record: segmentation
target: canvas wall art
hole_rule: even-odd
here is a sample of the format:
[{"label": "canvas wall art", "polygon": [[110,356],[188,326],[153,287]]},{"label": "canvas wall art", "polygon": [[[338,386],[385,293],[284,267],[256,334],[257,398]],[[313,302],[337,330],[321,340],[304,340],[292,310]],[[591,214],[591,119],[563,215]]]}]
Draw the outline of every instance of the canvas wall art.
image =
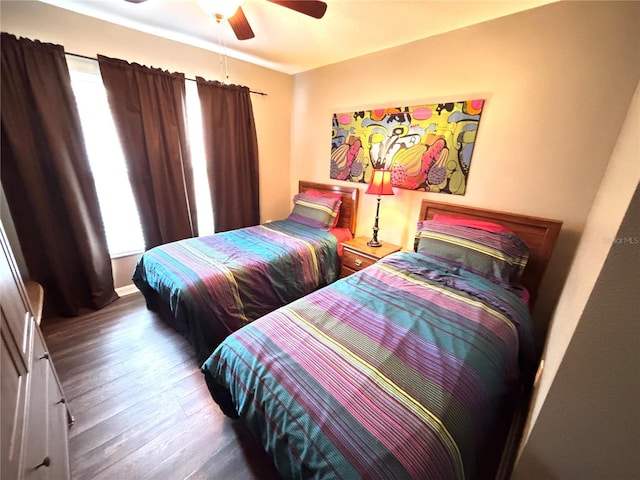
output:
[{"label": "canvas wall art", "polygon": [[393,186],[413,190],[464,195],[471,164],[471,159],[482,111],[484,100],[467,100],[463,101],[406,107],[379,109],[346,113],[333,114],[330,178],[367,184],[373,170],[383,168],[392,170]]}]

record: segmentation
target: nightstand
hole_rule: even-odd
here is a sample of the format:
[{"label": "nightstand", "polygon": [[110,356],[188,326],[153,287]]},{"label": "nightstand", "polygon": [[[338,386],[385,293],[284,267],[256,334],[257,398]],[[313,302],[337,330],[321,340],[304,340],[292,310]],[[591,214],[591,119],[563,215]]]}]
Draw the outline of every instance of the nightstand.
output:
[{"label": "nightstand", "polygon": [[362,236],[347,241],[343,243],[343,247],[342,264],[340,277],[342,278],[357,272],[373,264],[384,257],[395,252],[400,251],[402,247],[390,243],[384,242],[381,247],[371,247],[367,245],[369,238]]}]

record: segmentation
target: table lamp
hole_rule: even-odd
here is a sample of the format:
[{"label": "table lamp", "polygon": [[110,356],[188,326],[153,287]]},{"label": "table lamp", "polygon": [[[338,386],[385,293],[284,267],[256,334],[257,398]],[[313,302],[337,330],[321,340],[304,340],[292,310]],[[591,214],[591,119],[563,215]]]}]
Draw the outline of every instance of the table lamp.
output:
[{"label": "table lamp", "polygon": [[377,203],[375,221],[373,228],[373,238],[366,244],[371,247],[379,247],[383,244],[377,240],[378,228],[380,200],[382,195],[392,195],[394,194],[391,183],[391,171],[384,169],[374,169],[369,185],[365,193],[368,194],[377,195]]}]

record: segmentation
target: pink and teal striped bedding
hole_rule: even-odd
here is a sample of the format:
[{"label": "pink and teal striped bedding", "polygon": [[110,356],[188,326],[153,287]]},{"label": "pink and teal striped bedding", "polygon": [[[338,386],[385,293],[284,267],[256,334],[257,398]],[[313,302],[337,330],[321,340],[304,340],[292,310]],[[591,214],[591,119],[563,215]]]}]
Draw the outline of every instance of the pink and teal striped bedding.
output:
[{"label": "pink and teal striped bedding", "polygon": [[151,295],[158,295],[170,309],[174,325],[193,344],[199,362],[203,362],[226,336],[252,321],[273,310],[336,280],[339,274],[338,238],[332,233],[287,220],[281,220],[266,224],[170,243],[146,251],[137,264],[133,276],[134,283],[149,300]]},{"label": "pink and teal striped bedding", "polygon": [[273,459],[282,478],[349,479],[475,479],[501,409],[510,395],[532,371],[533,344],[529,311],[518,295],[483,278],[442,261],[412,252],[398,252],[359,272],[334,283],[273,312],[229,336],[201,367],[214,399],[229,417],[242,417]]}]

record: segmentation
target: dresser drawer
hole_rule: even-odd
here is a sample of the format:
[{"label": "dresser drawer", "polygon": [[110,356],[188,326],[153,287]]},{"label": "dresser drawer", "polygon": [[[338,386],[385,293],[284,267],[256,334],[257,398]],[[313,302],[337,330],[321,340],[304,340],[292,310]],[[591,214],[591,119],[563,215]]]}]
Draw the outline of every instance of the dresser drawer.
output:
[{"label": "dresser drawer", "polygon": [[32,361],[30,390],[28,400],[28,417],[25,435],[25,451],[24,474],[25,478],[34,479],[48,479],[48,469],[46,465],[38,466],[42,464],[49,455],[48,394],[48,384],[50,373],[50,367],[45,347],[39,334],[34,331],[33,356]]},{"label": "dresser drawer", "polygon": [[47,353],[46,343],[33,314],[34,308],[38,313],[43,291],[36,286],[35,305],[31,304],[3,228],[0,223],[0,367],[1,389],[0,408],[1,412],[0,459],[0,478],[10,480],[70,480],[67,423],[73,420],[63,399],[62,389],[53,364]]},{"label": "dresser drawer", "polygon": [[343,252],[343,259],[342,257],[343,267],[356,271],[362,270],[368,266],[373,265],[377,260],[365,256],[356,252],[354,252],[345,248]]},{"label": "dresser drawer", "polygon": [[53,375],[53,371],[51,369],[48,384],[48,423],[49,445],[48,453],[51,463],[48,469],[48,478],[54,480],[68,479],[70,469],[68,449],[68,412],[67,407],[63,400],[64,396],[56,379]]},{"label": "dresser drawer", "polygon": [[61,401],[63,395],[54,372],[53,367],[39,329],[35,326],[34,333],[33,354],[31,376],[31,388],[29,398],[28,420],[25,435],[25,451],[24,480],[60,480],[69,478],[69,462],[67,446],[67,429],[66,404]]},{"label": "dresser drawer", "polygon": [[354,273],[356,273],[356,271],[346,267],[343,264],[340,271],[340,278],[343,278],[348,276]]},{"label": "dresser drawer", "polygon": [[367,237],[360,236],[350,240],[343,242],[343,252],[342,259],[341,278],[348,276],[369,266],[388,255],[401,250],[400,246],[385,242],[381,246],[375,247],[370,246],[369,241]]}]

